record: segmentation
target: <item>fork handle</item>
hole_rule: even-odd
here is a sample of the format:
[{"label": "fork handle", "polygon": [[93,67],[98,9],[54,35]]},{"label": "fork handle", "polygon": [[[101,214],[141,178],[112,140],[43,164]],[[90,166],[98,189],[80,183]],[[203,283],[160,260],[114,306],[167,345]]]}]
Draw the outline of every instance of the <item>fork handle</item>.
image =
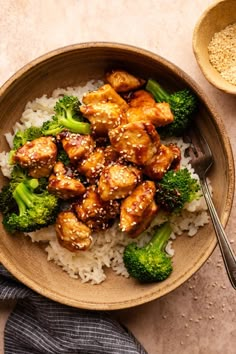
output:
[{"label": "fork handle", "polygon": [[234,289],[236,289],[236,259],[235,255],[224,230],[221,223],[214,205],[211,196],[205,176],[200,179],[202,189],[209,211],[212,221],[213,225],[218,241],[218,242],[224,262],[229,279]]}]

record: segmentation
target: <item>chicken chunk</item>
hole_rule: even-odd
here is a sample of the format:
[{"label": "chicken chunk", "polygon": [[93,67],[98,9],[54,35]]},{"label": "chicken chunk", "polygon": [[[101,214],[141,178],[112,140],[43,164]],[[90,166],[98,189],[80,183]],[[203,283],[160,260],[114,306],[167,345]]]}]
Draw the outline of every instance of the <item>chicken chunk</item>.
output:
[{"label": "chicken chunk", "polygon": [[72,163],[76,163],[80,160],[88,157],[94,149],[95,147],[95,143],[93,139],[90,135],[83,135],[66,132],[62,134],[61,133],[60,138],[61,142],[64,149],[68,155],[69,158]]},{"label": "chicken chunk", "polygon": [[164,145],[161,145],[157,153],[148,161],[144,167],[143,172],[149,177],[154,180],[160,180],[164,175],[170,168],[175,158],[175,154],[172,148],[169,147]]},{"label": "chicken chunk", "polygon": [[156,103],[156,102],[152,94],[144,90],[140,90],[133,92],[130,98],[129,103],[129,107],[133,108],[137,108],[145,106],[146,107],[154,107]]},{"label": "chicken chunk", "polygon": [[106,103],[102,103],[98,103],[85,105],[80,107],[80,109],[84,117],[85,117],[90,121],[92,130],[96,134],[94,135],[100,136],[107,135],[108,131],[122,124],[125,124],[127,121],[126,115],[120,107],[120,106],[115,103],[108,102]]},{"label": "chicken chunk", "polygon": [[115,150],[114,149],[111,145],[107,145],[109,146],[106,146],[104,150],[105,160],[105,164],[106,166],[110,164],[114,163],[118,160],[120,156],[118,152]]},{"label": "chicken chunk", "polygon": [[78,166],[78,170],[81,174],[85,175],[89,183],[90,181],[93,185],[99,177],[105,165],[105,156],[104,149],[100,148],[97,148],[90,154],[88,158],[81,161]]},{"label": "chicken chunk", "polygon": [[89,156],[88,158],[81,161],[82,162],[78,164],[78,171],[82,174],[86,176],[87,180],[90,184],[93,184],[97,182],[99,178],[104,167],[110,164],[115,162],[118,158],[119,156],[117,152],[110,146],[105,147],[107,148],[98,148],[93,151]]},{"label": "chicken chunk", "polygon": [[128,161],[132,162],[138,165],[143,165],[154,156],[157,152],[159,148],[160,144],[160,138],[153,124],[149,122],[136,122],[132,123],[126,124],[113,129],[109,132],[109,136],[111,144],[115,150],[117,150],[124,159]]},{"label": "chicken chunk", "polygon": [[134,189],[132,193],[128,197],[123,200],[121,204],[120,221],[120,226],[121,230],[128,233],[132,237],[136,237],[141,233],[148,227],[155,216],[157,214],[158,208],[154,200],[156,190],[154,182],[150,181],[145,181]]},{"label": "chicken chunk", "polygon": [[14,162],[18,163],[21,167],[29,169],[29,173],[32,177],[36,178],[45,177],[49,176],[50,173],[56,160],[57,152],[57,147],[53,140],[53,138],[49,137],[41,137],[28,142],[21,147],[17,150],[14,156]]},{"label": "chicken chunk", "polygon": [[97,231],[106,229],[111,226],[118,214],[120,209],[120,205],[118,201],[103,201],[100,196],[95,186],[90,186],[87,190],[83,197],[82,201],[74,206],[77,215],[79,219],[83,222],[90,228]]},{"label": "chicken chunk", "polygon": [[64,200],[79,196],[83,194],[86,190],[84,186],[78,179],[74,178],[73,178],[69,175],[67,175],[67,171],[62,162],[57,162],[54,167],[54,172],[49,178],[48,191],[53,194]]},{"label": "chicken chunk", "polygon": [[139,121],[150,122],[157,127],[159,127],[164,126],[173,122],[174,118],[174,117],[170,109],[170,107],[168,103],[162,102],[164,103],[156,103],[155,107],[145,106],[137,108],[130,108],[126,113],[127,117],[127,121],[130,123]]},{"label": "chicken chunk", "polygon": [[171,144],[173,143],[169,144],[168,145],[168,146],[172,151],[174,155],[174,158],[171,165],[171,169],[175,170],[176,171],[180,169],[181,155],[181,151],[179,147],[175,144]]},{"label": "chicken chunk", "polygon": [[143,79],[136,77],[129,73],[123,70],[113,70],[113,71],[106,73],[105,77],[108,83],[113,87],[116,92],[125,92],[137,89],[144,85],[145,81]]},{"label": "chicken chunk", "polygon": [[87,93],[83,96],[82,101],[85,105],[101,103],[106,103],[108,102],[117,104],[121,109],[126,110],[128,109],[128,105],[126,101],[118,94],[110,84],[105,84],[98,89]]},{"label": "chicken chunk", "polygon": [[92,242],[91,230],[85,224],[78,220],[76,216],[73,212],[69,211],[63,211],[58,214],[55,225],[56,232],[58,241],[61,246],[65,248],[71,252],[76,252],[84,250],[87,250],[90,246]]},{"label": "chicken chunk", "polygon": [[141,180],[142,174],[140,170],[135,167],[118,164],[114,164],[106,167],[103,170],[98,183],[98,192],[102,200],[106,201],[116,199],[124,198],[132,192],[132,191]]},{"label": "chicken chunk", "polygon": [[169,103],[164,102],[160,103],[156,103],[152,95],[144,90],[139,90],[134,93],[129,103],[130,107],[126,113],[128,122],[132,122],[141,121],[150,122],[157,127],[164,126],[173,122],[174,117],[171,111]]}]

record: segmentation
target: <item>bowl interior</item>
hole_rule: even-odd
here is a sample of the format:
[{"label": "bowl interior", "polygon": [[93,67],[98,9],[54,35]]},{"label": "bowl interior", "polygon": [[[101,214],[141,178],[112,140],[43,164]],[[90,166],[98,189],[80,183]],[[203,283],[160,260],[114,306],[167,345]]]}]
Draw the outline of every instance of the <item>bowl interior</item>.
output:
[{"label": "bowl interior", "polygon": [[209,60],[208,50],[208,46],[214,34],[222,30],[227,26],[236,22],[236,4],[235,0],[222,0],[211,6],[204,12],[196,24],[193,35],[193,50],[197,61],[203,73],[211,84],[224,91],[232,94],[236,94],[236,86],[226,81],[219,73],[211,64]]},{"label": "bowl interior", "polygon": [[[197,117],[197,123],[210,144],[217,162],[211,170],[210,176],[214,192],[214,201],[223,225],[227,222],[232,204],[234,185],[234,165],[230,145],[222,123],[207,101],[204,94],[188,76],[172,64],[158,56],[140,49],[123,45],[103,43],[92,43],[71,46],[49,53],[26,66],[17,73],[1,88],[0,110],[1,130],[1,151],[7,148],[3,134],[11,129],[14,123],[19,119],[27,101],[46,94],[50,95],[53,90],[58,87],[76,86],[90,79],[95,79],[103,77],[105,71],[111,68],[124,68],[129,71],[145,78],[153,77],[159,80],[169,89],[179,89],[188,86],[195,90],[200,100],[200,109]],[[187,280],[207,259],[217,244],[211,223],[199,231],[195,237],[191,238],[184,235],[178,238],[175,242],[174,271],[166,281],[159,283],[141,285],[133,279],[128,279],[114,275],[111,271],[107,271],[107,280],[99,285],[82,284],[79,280],[70,278],[61,268],[48,261],[43,244],[32,243],[29,239],[19,234],[13,236],[8,234],[1,225],[0,252],[0,260],[15,277],[40,294],[62,303],[81,308],[103,310],[109,310],[125,308],[138,305],[157,298],[166,294]],[[1,175],[1,186],[5,180]]]}]

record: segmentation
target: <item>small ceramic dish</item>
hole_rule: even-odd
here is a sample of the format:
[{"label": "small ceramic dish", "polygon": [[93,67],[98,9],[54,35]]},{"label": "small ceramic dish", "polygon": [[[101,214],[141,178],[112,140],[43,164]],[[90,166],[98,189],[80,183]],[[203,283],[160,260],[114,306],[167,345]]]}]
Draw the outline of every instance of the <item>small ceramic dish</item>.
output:
[{"label": "small ceramic dish", "polygon": [[231,94],[236,95],[236,86],[225,79],[221,75],[213,66],[209,60],[209,55],[208,46],[211,41],[214,34],[219,32],[225,29],[229,25],[236,23],[236,0],[222,0],[218,1],[205,10],[205,11],[201,16],[195,26],[193,34],[193,50],[198,64],[203,73],[206,78],[212,85],[221,90],[227,93]]}]

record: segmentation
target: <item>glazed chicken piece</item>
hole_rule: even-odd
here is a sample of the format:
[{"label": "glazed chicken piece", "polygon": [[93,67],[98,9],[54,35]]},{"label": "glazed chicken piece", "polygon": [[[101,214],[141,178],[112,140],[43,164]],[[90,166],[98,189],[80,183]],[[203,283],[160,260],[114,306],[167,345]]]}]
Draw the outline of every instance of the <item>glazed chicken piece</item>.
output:
[{"label": "glazed chicken piece", "polygon": [[116,92],[125,92],[134,90],[140,88],[146,82],[143,79],[136,77],[129,73],[123,70],[113,70],[113,71],[106,73],[105,78],[109,84],[113,87]]},{"label": "glazed chicken piece", "polygon": [[71,252],[76,252],[86,250],[91,246],[92,240],[91,232],[90,228],[80,221],[79,221],[74,213],[70,211],[63,211],[58,214],[55,225],[55,227],[58,241],[61,246],[65,248]]},{"label": "glazed chicken piece", "polygon": [[133,92],[129,100],[129,107],[132,108],[137,108],[145,106],[146,107],[154,107],[156,103],[156,102],[152,94],[144,90],[139,90],[134,92]]},{"label": "glazed chicken piece", "polygon": [[141,233],[148,227],[155,216],[157,214],[158,208],[154,200],[156,190],[154,182],[150,181],[145,181],[134,189],[132,193],[128,197],[123,200],[121,204],[120,221],[120,226],[121,230],[128,233],[130,237],[136,237]]},{"label": "glazed chicken piece", "polygon": [[104,103],[99,102],[99,103],[85,105],[80,107],[80,110],[84,117],[90,121],[92,130],[96,136],[102,136],[107,135],[108,131],[118,126],[127,122],[127,119],[125,114],[121,107],[118,104],[110,102]]},{"label": "glazed chicken piece", "polygon": [[144,90],[140,90],[133,93],[132,97],[129,103],[130,107],[126,113],[128,122],[143,121],[150,122],[157,127],[164,126],[173,122],[174,117],[171,111],[169,103],[164,102],[162,103],[156,103],[152,95]]},{"label": "glazed chicken piece", "polygon": [[104,149],[100,148],[96,148],[89,156],[89,157],[81,161],[78,166],[78,171],[82,174],[86,176],[88,182],[92,184],[96,182],[96,181],[99,177],[105,165],[105,158]]},{"label": "glazed chicken piece", "polygon": [[51,174],[49,178],[48,191],[53,194],[64,200],[76,197],[81,196],[86,190],[83,184],[77,179],[70,176],[70,173],[68,173],[62,162],[57,162],[54,167],[53,174]]},{"label": "glazed chicken piece", "polygon": [[118,153],[110,146],[109,146],[105,148],[98,148],[93,151],[89,156],[88,158],[81,161],[78,166],[78,171],[82,174],[86,176],[87,180],[90,184],[93,184],[97,182],[99,178],[104,167],[110,164],[110,163],[114,163],[118,158]]},{"label": "glazed chicken piece", "polygon": [[158,180],[162,179],[164,175],[170,168],[175,158],[176,154],[173,148],[163,145],[161,145],[157,153],[148,161],[144,167],[143,172],[149,177],[154,180]]},{"label": "glazed chicken piece", "polygon": [[106,229],[111,226],[119,212],[120,208],[120,205],[118,201],[104,201],[101,199],[96,187],[91,185],[87,190],[83,197],[82,201],[75,205],[74,204],[74,208],[78,218],[83,222],[90,228],[97,231]]},{"label": "glazed chicken piece", "polygon": [[29,141],[17,150],[14,156],[14,161],[20,165],[20,166],[29,170],[29,175],[34,178],[38,178],[45,177],[49,176],[54,164],[56,160],[57,152],[57,147],[54,142],[52,137],[41,137],[30,141]]},{"label": "glazed chicken piece", "polygon": [[80,160],[88,157],[95,147],[95,143],[93,139],[90,135],[83,135],[66,132],[59,135],[58,139],[62,141],[61,142],[64,149],[68,155],[69,158],[72,163],[76,163]]},{"label": "glazed chicken piece", "polygon": [[174,158],[171,164],[171,167],[170,168],[176,171],[180,169],[181,155],[181,151],[179,147],[175,144],[172,143],[167,145],[172,151],[174,155]]},{"label": "glazed chicken piece", "polygon": [[153,124],[149,122],[140,122],[127,123],[109,131],[109,136],[111,144],[115,150],[117,150],[122,157],[126,160],[142,166],[156,154],[159,148],[160,144],[160,138]]},{"label": "glazed chicken piece", "polygon": [[117,93],[111,85],[107,84],[105,84],[98,89],[84,94],[82,101],[85,105],[101,103],[106,103],[108,102],[117,104],[121,109],[126,110],[127,110],[129,106],[128,105],[126,101]]},{"label": "glazed chicken piece", "polygon": [[117,199],[124,198],[129,195],[139,182],[141,181],[142,175],[141,171],[135,167],[118,164],[116,164],[105,167],[102,172],[98,184],[98,192],[102,200],[106,201],[111,200]]},{"label": "glazed chicken piece", "polygon": [[105,160],[105,165],[107,166],[111,164],[116,162],[120,157],[119,153],[115,150],[114,149],[111,145],[107,145],[109,146],[106,146],[104,150]]}]

